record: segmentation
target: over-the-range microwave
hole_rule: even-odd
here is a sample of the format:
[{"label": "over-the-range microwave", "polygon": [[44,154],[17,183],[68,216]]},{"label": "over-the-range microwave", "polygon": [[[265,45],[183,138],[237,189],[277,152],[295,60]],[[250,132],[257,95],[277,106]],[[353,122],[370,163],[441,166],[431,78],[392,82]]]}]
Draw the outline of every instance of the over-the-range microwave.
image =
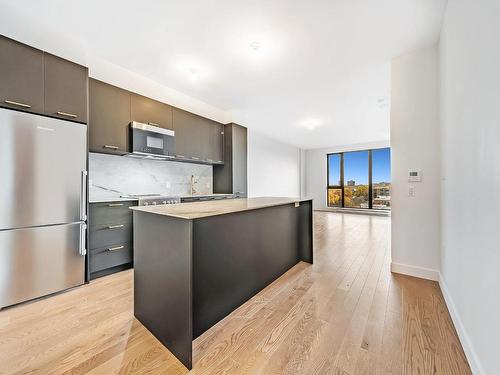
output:
[{"label": "over-the-range microwave", "polygon": [[131,156],[143,157],[153,159],[164,159],[173,158],[175,155],[175,132],[172,130],[159,127],[151,124],[147,124],[134,121],[130,125],[130,148]]}]

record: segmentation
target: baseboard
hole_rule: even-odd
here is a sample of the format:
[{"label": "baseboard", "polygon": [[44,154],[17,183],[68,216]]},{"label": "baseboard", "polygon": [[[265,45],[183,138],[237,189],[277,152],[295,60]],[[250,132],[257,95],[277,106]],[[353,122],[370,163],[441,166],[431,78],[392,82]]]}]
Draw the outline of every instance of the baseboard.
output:
[{"label": "baseboard", "polygon": [[462,347],[463,348],[469,364],[474,375],[486,375],[486,374],[482,367],[475,351],[459,315],[449,291],[442,275],[440,274],[439,278],[439,282],[441,290],[447,306],[454,325],[460,340]]},{"label": "baseboard", "polygon": [[460,341],[472,372],[475,375],[486,375],[486,374],[482,366],[474,349],[456,308],[443,277],[439,271],[431,269],[391,262],[391,270],[392,272],[435,281],[438,281],[446,304]]},{"label": "baseboard", "polygon": [[440,274],[438,270],[435,270],[427,268],[415,266],[408,265],[399,263],[391,262],[391,272],[402,274],[415,277],[426,279],[434,281],[439,281]]},{"label": "baseboard", "polygon": [[314,211],[331,212],[339,213],[354,214],[368,215],[390,217],[392,213],[388,210],[366,209],[344,208],[315,208]]}]

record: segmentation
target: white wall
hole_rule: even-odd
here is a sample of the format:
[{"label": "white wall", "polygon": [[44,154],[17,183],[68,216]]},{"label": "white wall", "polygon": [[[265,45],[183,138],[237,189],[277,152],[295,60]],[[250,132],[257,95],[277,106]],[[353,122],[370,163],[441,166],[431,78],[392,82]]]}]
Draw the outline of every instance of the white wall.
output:
[{"label": "white wall", "polygon": [[391,143],[387,140],[374,142],[354,144],[352,145],[338,146],[327,148],[305,150],[305,156],[304,171],[305,181],[304,185],[305,189],[303,195],[314,199],[313,204],[314,209],[327,209],[327,154],[339,152],[353,151],[389,147]]},{"label": "white wall", "polygon": [[[391,82],[391,102],[392,194],[391,198],[392,212],[392,267],[393,271],[436,280],[439,278],[440,260],[440,137],[439,125],[438,54],[437,45],[395,58],[392,63]],[[409,184],[407,175],[410,168],[422,171],[422,182]],[[410,197],[408,193],[410,184],[415,189],[415,197]]]},{"label": "white wall", "polygon": [[441,36],[440,51],[442,138],[442,277],[441,284],[463,345],[475,374],[500,375],[500,362],[498,358],[500,330],[500,200],[500,2],[496,0],[449,0]]},{"label": "white wall", "polygon": [[254,130],[248,129],[248,197],[265,196],[277,196],[300,197],[300,149],[296,147],[274,140]]}]

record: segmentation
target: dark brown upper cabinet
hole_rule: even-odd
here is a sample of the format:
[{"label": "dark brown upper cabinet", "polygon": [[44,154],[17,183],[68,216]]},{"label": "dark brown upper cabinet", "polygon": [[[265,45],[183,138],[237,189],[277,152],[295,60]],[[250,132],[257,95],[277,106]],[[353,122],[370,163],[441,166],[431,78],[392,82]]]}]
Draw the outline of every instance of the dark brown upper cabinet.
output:
[{"label": "dark brown upper cabinet", "polygon": [[223,125],[219,123],[186,111],[177,108],[173,108],[173,122],[175,133],[176,154],[178,158],[186,158],[211,163],[223,162],[223,130]]},{"label": "dark brown upper cabinet", "polygon": [[233,194],[239,197],[247,197],[247,130],[245,127],[232,123],[224,125],[224,165],[214,165],[213,170],[213,193],[220,193]]},{"label": "dark brown upper cabinet", "polygon": [[224,129],[224,125],[216,122],[212,122],[209,149],[210,151],[208,159],[216,163],[223,163],[224,161],[223,149]]},{"label": "dark brown upper cabinet", "polygon": [[199,149],[201,145],[201,139],[200,134],[198,131],[198,125],[197,116],[189,112],[177,108],[173,108],[173,121],[175,133],[175,151],[178,158],[200,157],[201,153]]},{"label": "dark brown upper cabinet", "polygon": [[89,124],[89,148],[91,152],[107,153],[114,154],[125,154],[128,150],[129,123],[131,122],[131,93],[125,90],[93,79],[89,79],[89,111],[90,115]]},{"label": "dark brown upper cabinet", "polygon": [[167,129],[173,129],[172,122],[172,108],[170,105],[133,93],[131,95],[131,120],[140,122]]},{"label": "dark brown upper cabinet", "polygon": [[41,51],[2,36],[0,36],[0,106],[38,113],[43,113],[44,107],[44,53]]},{"label": "dark brown upper cabinet", "polygon": [[47,53],[45,53],[44,59],[45,87],[45,114],[52,116],[84,123],[87,123],[87,86],[88,68]]}]

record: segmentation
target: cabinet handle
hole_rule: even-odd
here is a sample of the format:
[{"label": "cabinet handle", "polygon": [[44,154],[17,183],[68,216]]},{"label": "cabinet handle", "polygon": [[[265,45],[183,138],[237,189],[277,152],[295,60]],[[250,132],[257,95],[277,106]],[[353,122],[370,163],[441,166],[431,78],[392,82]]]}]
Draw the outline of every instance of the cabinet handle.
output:
[{"label": "cabinet handle", "polygon": [[199,159],[201,158],[197,157],[192,156],[191,159],[196,160],[201,160]]},{"label": "cabinet handle", "polygon": [[122,244],[121,246],[117,246],[109,248],[108,247],[108,251],[114,251],[123,249],[124,247]]},{"label": "cabinet handle", "polygon": [[125,205],[122,203],[112,203],[108,204],[108,207],[119,207]]},{"label": "cabinet handle", "polygon": [[72,118],[76,118],[79,117],[75,114],[59,111],[55,113],[58,115],[63,116],[64,116]]},{"label": "cabinet handle", "polygon": [[149,125],[160,127],[160,125],[156,123],[152,122],[148,122]]},{"label": "cabinet handle", "polygon": [[117,225],[111,225],[106,228],[108,229],[114,229],[123,228],[124,226],[124,224],[121,224]]},{"label": "cabinet handle", "polygon": [[175,155],[176,157],[181,158],[185,158],[185,156],[183,155]]},{"label": "cabinet handle", "polygon": [[8,104],[17,106],[25,108],[31,108],[31,105],[26,104],[18,102],[8,100],[4,100],[4,102]]},{"label": "cabinet handle", "polygon": [[114,150],[118,150],[119,148],[118,146],[110,145],[104,145],[103,148],[111,149]]}]

